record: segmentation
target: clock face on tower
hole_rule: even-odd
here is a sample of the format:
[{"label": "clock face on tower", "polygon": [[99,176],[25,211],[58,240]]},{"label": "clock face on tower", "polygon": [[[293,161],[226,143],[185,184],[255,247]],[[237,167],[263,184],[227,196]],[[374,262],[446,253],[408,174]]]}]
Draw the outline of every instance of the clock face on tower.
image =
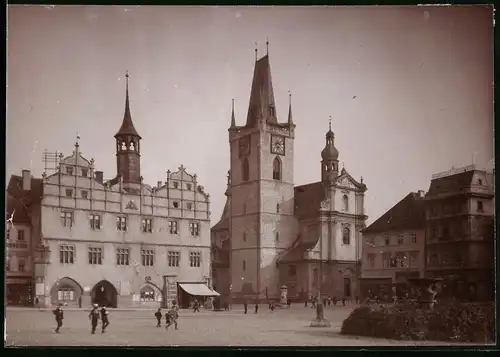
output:
[{"label": "clock face on tower", "polygon": [[281,136],[276,136],[272,135],[271,138],[271,152],[275,154],[284,155],[285,155],[285,138]]},{"label": "clock face on tower", "polygon": [[239,157],[244,157],[249,155],[250,153],[250,137],[248,136],[246,136],[239,139]]}]

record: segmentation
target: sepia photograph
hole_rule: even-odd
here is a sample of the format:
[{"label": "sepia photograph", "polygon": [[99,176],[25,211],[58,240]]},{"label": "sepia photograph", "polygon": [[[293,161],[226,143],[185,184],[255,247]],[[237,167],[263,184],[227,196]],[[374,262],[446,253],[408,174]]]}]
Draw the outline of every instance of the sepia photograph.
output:
[{"label": "sepia photograph", "polygon": [[7,5],[5,296],[5,347],[123,346],[212,347],[321,346],[325,347],[486,346],[496,343],[494,97],[494,9],[492,5],[435,6],[115,6]]}]

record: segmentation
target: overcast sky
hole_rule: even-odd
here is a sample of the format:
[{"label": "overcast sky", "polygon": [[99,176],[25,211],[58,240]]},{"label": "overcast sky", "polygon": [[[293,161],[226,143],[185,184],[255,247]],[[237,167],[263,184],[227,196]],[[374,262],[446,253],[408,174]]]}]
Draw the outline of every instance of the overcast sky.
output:
[{"label": "overcast sky", "polygon": [[493,158],[493,25],[491,8],[475,6],[454,7],[310,7],[304,8],[188,7],[8,6],[7,176],[29,167],[37,177],[43,171],[42,154],[44,149],[71,154],[77,133],[81,136],[80,148],[86,158],[95,158],[96,169],[104,171],[105,179],[116,175],[114,135],[120,127],[124,110],[124,72],[129,69],[131,110],[135,127],[142,137],[142,174],[147,184],[166,179],[166,169],[175,170],[183,163],[189,172],[197,174],[200,182],[212,196],[212,225],[218,221],[225,201],[226,175],[229,165],[228,127],[230,123],[231,98],[235,98],[237,125],[243,125],[246,119],[254,62],[254,48],[257,41],[260,56],[265,54],[265,43],[268,36],[271,68],[279,121],[287,121],[288,91],[292,91],[294,120],[296,125],[295,156],[295,181],[297,185],[318,181],[320,177],[320,156],[330,115],[336,144],[347,171],[367,184],[366,209],[371,223],[411,191],[428,189],[432,174],[474,162],[483,167]]}]

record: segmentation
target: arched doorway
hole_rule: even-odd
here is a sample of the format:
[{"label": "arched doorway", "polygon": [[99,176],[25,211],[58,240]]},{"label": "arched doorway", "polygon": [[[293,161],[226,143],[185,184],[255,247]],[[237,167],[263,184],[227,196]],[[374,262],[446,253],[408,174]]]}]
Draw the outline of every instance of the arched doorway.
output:
[{"label": "arched doorway", "polygon": [[100,306],[105,305],[106,307],[117,308],[117,297],[118,293],[116,289],[108,280],[103,280],[99,282],[92,288],[91,293],[92,303]]},{"label": "arched doorway", "polygon": [[159,295],[156,290],[152,286],[148,285],[146,285],[141,288],[140,293],[140,301],[143,302],[155,302],[157,299]]},{"label": "arched doorway", "polygon": [[75,306],[79,305],[80,298],[83,293],[83,288],[74,280],[68,277],[63,277],[56,282],[53,286],[51,290],[51,301],[52,305],[56,305],[61,304],[68,306]]}]

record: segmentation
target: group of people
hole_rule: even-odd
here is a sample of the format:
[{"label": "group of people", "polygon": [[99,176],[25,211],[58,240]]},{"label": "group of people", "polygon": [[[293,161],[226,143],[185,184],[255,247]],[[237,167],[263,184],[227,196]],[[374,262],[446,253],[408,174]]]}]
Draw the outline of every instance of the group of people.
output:
[{"label": "group of people", "polygon": [[[171,307],[170,308],[165,314],[165,327],[168,331],[168,329],[173,323],[176,330],[178,329],[178,311],[179,309],[177,304],[176,301],[172,301]],[[161,308],[158,308],[157,312],[154,314],[157,320],[157,323],[156,328],[161,327],[161,323],[162,317],[163,317]]]},{"label": "group of people", "polygon": [[[327,297],[323,299],[323,305],[326,306],[332,306],[330,305],[336,306],[339,301],[334,295],[333,297]],[[311,308],[315,308],[318,302],[318,298],[316,296],[308,298],[304,302],[304,306],[308,308],[308,303],[311,303]],[[342,297],[340,301],[341,301],[343,306],[346,306],[346,301],[348,300],[344,297]],[[356,298],[356,303],[360,302],[358,297],[356,297]]]},{"label": "group of people", "polygon": [[[92,309],[89,314],[89,319],[91,322],[91,334],[95,334],[99,321],[100,319],[102,322],[102,327],[101,332],[104,333],[106,329],[109,324],[109,313],[104,305],[99,308],[98,304],[93,304]],[[55,332],[60,334],[60,328],[62,327],[63,323],[64,316],[64,312],[62,308],[62,304],[59,304],[57,308],[53,312],[57,325]]]}]

